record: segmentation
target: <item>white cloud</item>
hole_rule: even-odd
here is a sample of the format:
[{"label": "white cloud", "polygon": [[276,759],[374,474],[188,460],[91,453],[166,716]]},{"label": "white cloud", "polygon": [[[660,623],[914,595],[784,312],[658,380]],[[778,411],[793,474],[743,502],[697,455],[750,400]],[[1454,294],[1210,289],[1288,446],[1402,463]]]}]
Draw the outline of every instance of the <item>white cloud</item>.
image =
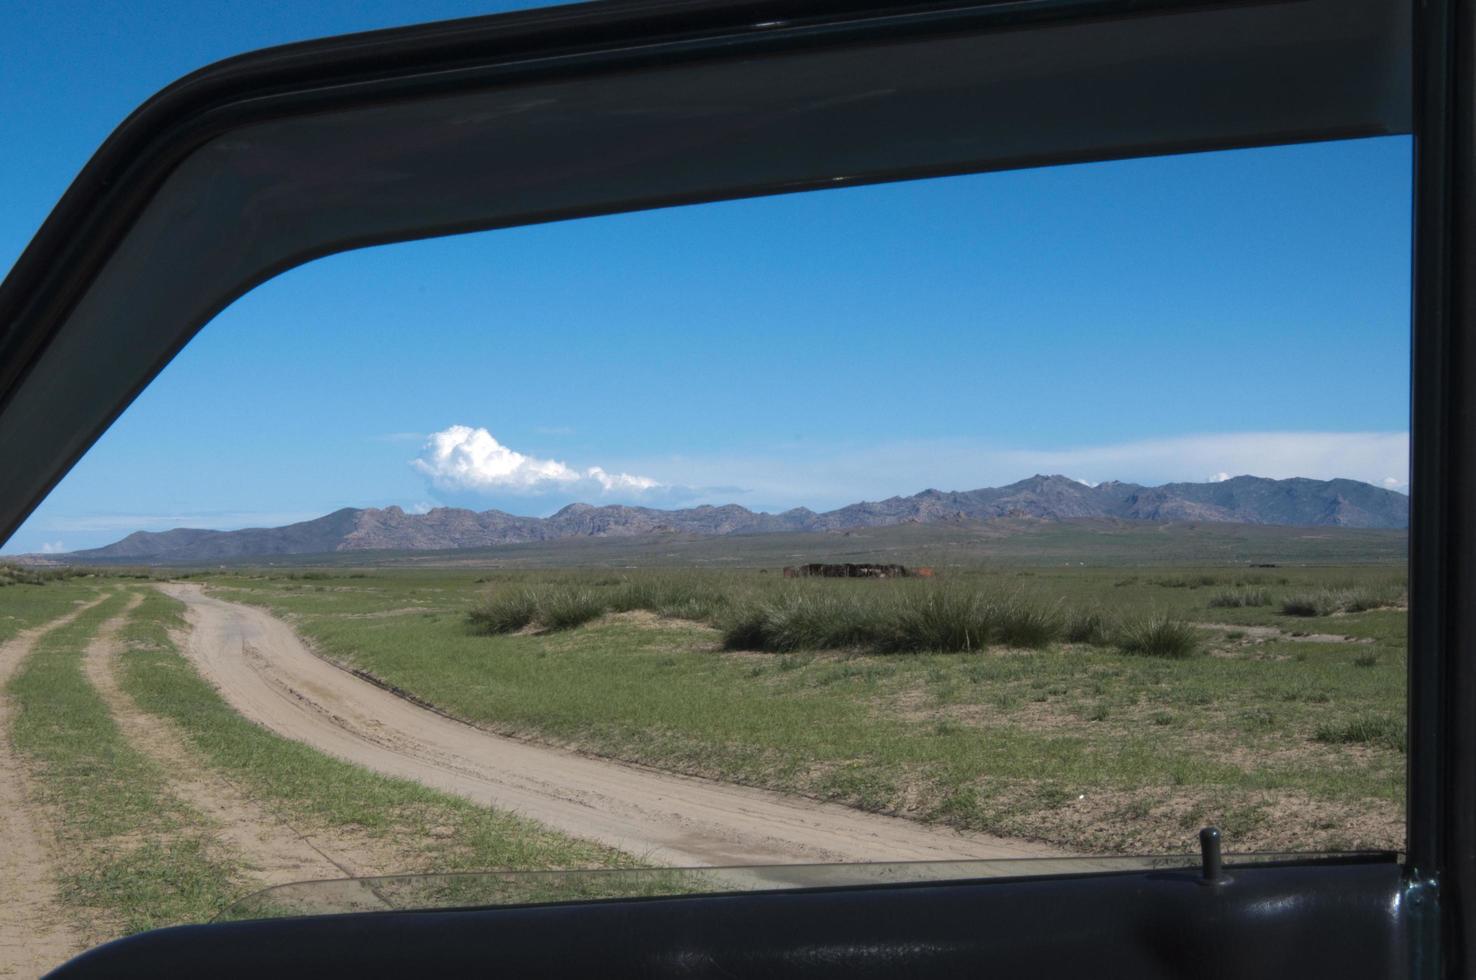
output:
[{"label": "white cloud", "polygon": [[436,489],[453,492],[505,493],[531,495],[550,493],[640,493],[661,488],[662,484],[651,478],[622,472],[612,473],[599,466],[577,469],[557,460],[536,458],[501,445],[486,428],[453,425],[428,437],[420,456],[411,462],[414,468],[428,478]]},{"label": "white cloud", "polygon": [[63,542],[59,540],[54,542],[43,542],[40,548],[40,553],[45,554],[51,554],[64,553],[66,549]]},{"label": "white cloud", "polygon": [[1221,471],[1209,477],[1207,482],[1217,483],[1228,481],[1231,477],[1229,473],[1224,471]]},{"label": "white cloud", "polygon": [[653,489],[661,486],[658,482],[650,478],[623,473],[613,474],[607,473],[603,468],[595,466],[586,470],[586,475],[598,483],[606,492],[615,491],[641,491]]}]

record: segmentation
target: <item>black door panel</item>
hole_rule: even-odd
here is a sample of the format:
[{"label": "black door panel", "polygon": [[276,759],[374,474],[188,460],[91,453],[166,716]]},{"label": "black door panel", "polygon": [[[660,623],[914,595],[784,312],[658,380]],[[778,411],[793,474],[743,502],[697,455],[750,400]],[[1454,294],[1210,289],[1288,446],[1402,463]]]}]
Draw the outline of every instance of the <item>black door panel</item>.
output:
[{"label": "black door panel", "polygon": [[94,950],[51,974],[58,979],[146,976],[272,977],[477,975],[492,977],[954,978],[961,977],[1292,977],[1383,978],[1407,976],[1401,868],[1390,862],[1238,868],[1224,884],[1208,885],[1188,871],[646,900],[451,912],[381,913],[181,927],[124,939]]}]

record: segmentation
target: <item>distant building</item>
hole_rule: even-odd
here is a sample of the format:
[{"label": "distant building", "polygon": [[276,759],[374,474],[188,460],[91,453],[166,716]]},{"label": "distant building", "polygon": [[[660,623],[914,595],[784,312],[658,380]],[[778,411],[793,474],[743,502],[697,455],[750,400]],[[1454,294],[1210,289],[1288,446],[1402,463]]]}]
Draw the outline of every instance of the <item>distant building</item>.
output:
[{"label": "distant building", "polygon": [[933,577],[934,573],[931,568],[924,567],[910,570],[905,566],[896,564],[846,563],[829,564],[825,563],[810,563],[805,565],[786,567],[782,570],[785,578],[813,577],[854,578]]}]

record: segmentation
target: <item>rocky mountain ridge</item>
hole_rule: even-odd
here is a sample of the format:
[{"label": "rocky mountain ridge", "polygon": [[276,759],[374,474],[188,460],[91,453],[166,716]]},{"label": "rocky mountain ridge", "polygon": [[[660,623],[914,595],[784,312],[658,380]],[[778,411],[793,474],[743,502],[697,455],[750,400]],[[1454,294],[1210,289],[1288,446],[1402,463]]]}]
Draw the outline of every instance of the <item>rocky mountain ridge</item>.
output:
[{"label": "rocky mountain ridge", "polygon": [[1353,480],[1268,479],[1245,475],[1214,483],[1174,483],[1151,487],[1114,481],[1090,486],[1060,475],[1038,475],[1004,487],[959,491],[925,490],[915,495],[854,504],[821,514],[802,507],[775,514],[756,512],[735,504],[667,510],[621,505],[572,504],[545,518],[444,507],[417,515],[398,508],[345,508],[319,518],[281,527],[226,531],[180,528],[162,532],[136,532],[113,544],[67,555],[76,560],[184,561],[360,550],[445,550],[553,540],[558,538],[634,536],[668,533],[715,535],[832,531],[910,523],[977,523],[1005,517],[1048,521],[1098,517],[1151,522],[1241,523],[1366,528],[1402,528],[1408,526],[1409,502],[1405,495]]}]

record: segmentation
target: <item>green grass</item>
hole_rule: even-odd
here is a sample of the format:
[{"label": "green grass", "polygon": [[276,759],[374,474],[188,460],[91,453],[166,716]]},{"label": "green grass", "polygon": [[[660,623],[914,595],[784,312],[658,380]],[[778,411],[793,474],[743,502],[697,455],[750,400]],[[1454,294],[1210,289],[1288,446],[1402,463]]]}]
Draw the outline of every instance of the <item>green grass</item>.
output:
[{"label": "green grass", "polygon": [[515,632],[532,625],[550,633],[580,627],[610,612],[647,611],[665,617],[714,622],[722,631],[727,649],[778,652],[857,649],[880,653],[914,653],[928,651],[968,651],[999,645],[1034,649],[1049,645],[1067,630],[1061,609],[1010,593],[993,597],[965,587],[919,583],[899,584],[883,598],[823,582],[787,583],[763,588],[750,584],[724,592],[709,583],[695,584],[658,576],[645,575],[620,578],[595,578],[583,584],[552,583],[498,588],[467,614],[472,630],[491,635]]},{"label": "green grass", "polygon": [[1235,608],[1268,606],[1272,604],[1271,594],[1269,589],[1259,587],[1224,590],[1211,597],[1208,603],[1210,608]]},{"label": "green grass", "polygon": [[[726,592],[708,582],[642,575],[621,578],[592,577],[582,585],[559,583],[500,587],[467,614],[473,631],[494,635],[515,632],[531,625],[549,632],[578,628],[610,612],[642,610],[668,617],[712,622],[721,632],[724,649],[786,653],[822,650],[844,650],[875,653],[971,652],[997,646],[1040,650],[1061,639],[1100,646],[1117,645],[1126,652],[1172,658],[1190,657],[1199,647],[1197,631],[1176,617],[1158,616],[1114,624],[1100,608],[1068,610],[1013,589],[995,596],[965,585],[928,582],[893,583],[882,593],[875,582],[855,587],[824,581],[731,585]],[[1195,582],[1214,582],[1212,576],[1200,575]],[[1234,603],[1238,605],[1267,605],[1269,601]]]},{"label": "green grass", "polygon": [[591,589],[564,586],[550,589],[540,596],[536,621],[547,630],[556,631],[573,629],[597,618],[606,612],[607,606],[604,598]]},{"label": "green grass", "polygon": [[386,777],[325,755],[256,726],[234,712],[175,649],[166,628],[179,622],[180,603],[152,590],[136,612],[126,637],[130,648],[122,678],[123,687],[144,710],[175,721],[206,762],[246,788],[254,798],[294,820],[332,829],[365,833],[397,848],[407,865],[396,871],[533,870],[613,866],[631,861],[619,852],[550,831],[532,822],[403,780]]},{"label": "green grass", "polygon": [[1199,633],[1192,625],[1167,615],[1148,617],[1130,622],[1121,627],[1116,636],[1116,644],[1125,653],[1169,659],[1183,659],[1194,656],[1200,649]]},{"label": "green grass", "polygon": [[1327,616],[1337,613],[1356,613],[1402,605],[1407,599],[1404,590],[1396,586],[1382,587],[1326,588],[1294,594],[1283,600],[1281,610],[1285,615],[1303,617]]},{"label": "green grass", "polygon": [[528,589],[507,589],[499,592],[468,613],[469,622],[475,631],[492,635],[516,632],[530,626],[538,616],[538,594]]},{"label": "green grass", "polygon": [[181,922],[209,920],[239,891],[238,869],[232,856],[209,846],[201,817],[171,797],[159,766],[127,744],[105,705],[82,674],[82,656],[88,642],[105,620],[121,612],[127,594],[117,592],[70,624],[46,634],[6,689],[16,709],[10,736],[16,749],[33,764],[42,802],[52,814],[60,837],[63,872],[60,895],[92,936],[131,933]]},{"label": "green grass", "polygon": [[1406,751],[1406,725],[1402,718],[1390,716],[1365,714],[1345,721],[1328,723],[1318,726],[1314,736],[1318,741],[1333,744],[1356,744],[1374,746],[1402,752]]},{"label": "green grass", "polygon": [[1063,630],[1063,638],[1069,642],[1100,646],[1110,645],[1113,632],[1112,624],[1104,612],[1099,609],[1091,608],[1074,610],[1065,620]]},{"label": "green grass", "polygon": [[735,599],[742,595],[742,590],[732,588],[732,581],[715,581],[712,575],[644,574],[625,577],[608,601],[608,610],[616,612],[646,610],[664,617],[709,622],[726,613]]},{"label": "green grass", "polygon": [[[833,649],[888,645],[891,650],[899,649],[895,644],[902,637],[886,637],[884,630],[886,624],[878,611],[853,595],[805,586],[787,589],[776,595],[753,598],[729,612],[730,624],[723,629],[723,643],[729,649],[747,649],[782,653],[802,650]],[[967,637],[953,637],[957,642],[967,642]],[[919,623],[924,628],[931,624]]]},{"label": "green grass", "polygon": [[19,585],[41,586],[51,583],[64,582],[70,579],[91,576],[94,571],[84,567],[60,566],[56,567],[23,565],[0,561],[0,588]]},{"label": "green grass", "polygon": [[[937,581],[793,581],[757,571],[377,571],[368,579],[317,592],[264,570],[214,577],[224,596],[287,613],[317,649],[487,728],[617,758],[976,829],[1099,850],[1164,851],[1187,847],[1199,823],[1222,820],[1247,830],[1231,847],[1400,846],[1404,759],[1387,745],[1321,742],[1317,731],[1364,715],[1397,716],[1403,711],[1404,612],[1390,608],[1339,617],[1337,631],[1373,644],[1245,640],[1184,625],[1208,619],[1232,627],[1296,627],[1275,605],[1206,609],[1206,590],[1265,588],[1273,593],[1403,584],[1400,567],[1185,569],[1168,573],[1035,566],[945,571]],[[663,596],[702,613],[676,619],[615,612],[568,631],[483,635],[469,627],[467,615],[491,591],[581,589],[604,596]],[[1007,645],[983,605],[1058,616],[1057,640]],[[1177,658],[1124,653],[1119,625],[1160,622],[1157,651],[1181,652],[1190,637],[1209,655]],[[873,644],[888,623],[906,622],[905,636],[926,637],[902,657]],[[1344,831],[1357,814],[1387,814],[1385,830]],[[642,598],[623,605],[644,611],[657,603]],[[364,619],[374,609],[400,613]]]},{"label": "green grass", "polygon": [[73,610],[79,602],[95,598],[98,594],[95,588],[73,581],[59,581],[46,584],[17,584],[0,592],[0,643],[6,642],[22,631],[42,625]]}]

